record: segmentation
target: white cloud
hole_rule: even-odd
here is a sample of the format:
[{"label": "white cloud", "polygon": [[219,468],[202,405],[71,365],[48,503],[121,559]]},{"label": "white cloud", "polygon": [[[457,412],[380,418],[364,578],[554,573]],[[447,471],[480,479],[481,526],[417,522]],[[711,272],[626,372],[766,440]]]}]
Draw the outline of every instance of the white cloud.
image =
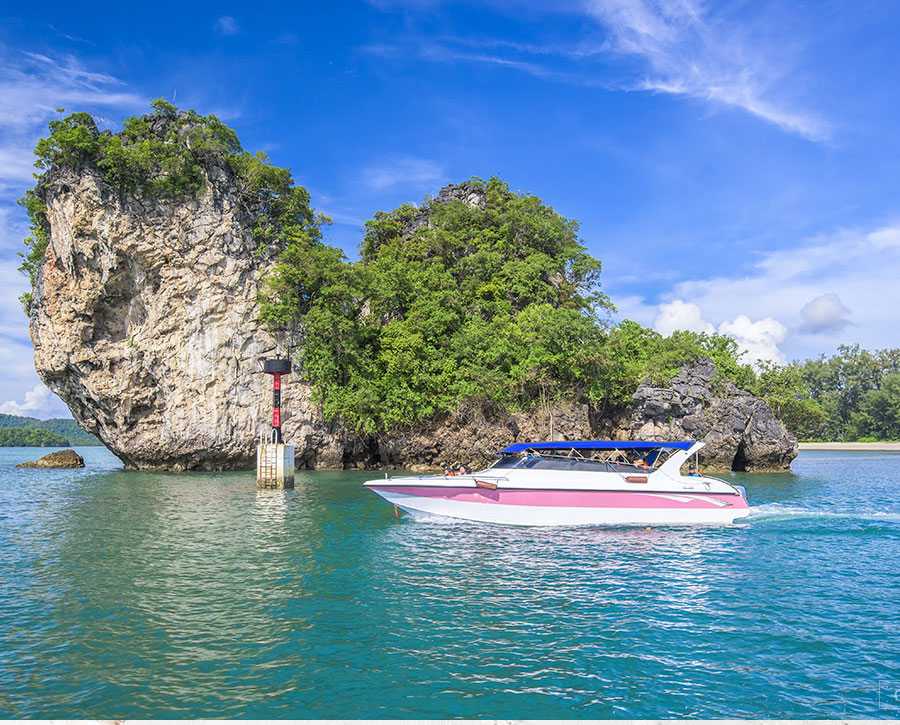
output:
[{"label": "white cloud", "polygon": [[769,317],[753,322],[744,314],[738,315],[733,321],[725,320],[719,325],[718,330],[704,318],[701,308],[696,304],[677,299],[670,303],[659,304],[653,328],[662,335],[667,336],[678,330],[684,330],[707,334],[718,333],[729,336],[737,342],[743,361],[749,363],[765,360],[783,363],[785,359],[779,347],[785,338],[788,330],[779,321]]},{"label": "white cloud", "polygon": [[621,297],[617,296],[613,299],[616,309],[614,317],[617,321],[632,320],[644,326],[653,326],[653,322],[659,313],[658,307],[647,304],[644,298],[638,295],[630,295]]},{"label": "white cloud", "polygon": [[726,321],[719,325],[719,333],[734,338],[742,352],[742,361],[750,363],[763,360],[781,363],[785,363],[785,358],[779,346],[784,340],[787,333],[787,327],[770,316],[753,323],[746,315],[740,315],[732,322]]},{"label": "white cloud", "polygon": [[382,191],[396,186],[433,187],[446,180],[446,173],[443,166],[431,160],[411,157],[405,157],[390,160],[382,164],[364,169],[360,176],[364,185],[372,191]]},{"label": "white cloud", "polygon": [[10,415],[34,417],[44,419],[54,417],[63,417],[70,418],[71,414],[64,404],[59,398],[43,385],[39,384],[24,394],[24,401],[20,403],[14,400],[9,400],[0,404],[0,413]]},{"label": "white cloud", "polygon": [[821,295],[811,300],[801,308],[800,313],[803,322],[799,329],[800,333],[815,334],[824,334],[837,332],[852,324],[848,318],[850,311],[841,301],[839,296],[834,292]]},{"label": "white cloud", "polygon": [[653,324],[654,329],[664,336],[668,336],[677,330],[685,330],[709,334],[715,331],[714,326],[703,319],[702,312],[698,305],[678,300],[672,302],[659,305],[658,312]]},{"label": "white cloud", "polygon": [[221,16],[214,22],[214,30],[221,36],[232,36],[240,33],[241,29],[236,20],[230,16]]},{"label": "white cloud", "polygon": [[779,67],[776,60],[784,50],[744,36],[735,26],[711,15],[703,6],[690,0],[589,0],[584,7],[597,20],[610,30],[610,39],[594,52],[612,52],[642,60],[648,72],[647,77],[634,85],[636,89],[688,96],[739,108],[789,131],[817,141],[828,139],[830,131],[827,124],[813,114],[793,109],[788,102],[780,101],[774,89],[786,73],[786,68]]},{"label": "white cloud", "polygon": [[[655,316],[661,330],[669,331],[665,321],[670,319],[693,320],[694,329],[703,329],[704,322],[716,326],[718,330],[743,342],[751,354],[778,360],[772,344],[791,358],[801,358],[833,352],[839,344],[857,343],[868,348],[900,347],[900,328],[896,323],[896,312],[900,307],[900,225],[888,225],[869,230],[848,229],[806,240],[795,247],[762,254],[749,272],[741,276],[717,276],[680,282],[662,294],[667,301],[654,308],[639,297],[629,296],[621,317],[629,317],[645,324]],[[768,318],[773,321],[753,330],[749,325],[765,323]],[[698,318],[691,305],[703,312]],[[740,316],[747,316],[748,323],[739,322]],[[781,327],[788,328],[782,336]]]}]

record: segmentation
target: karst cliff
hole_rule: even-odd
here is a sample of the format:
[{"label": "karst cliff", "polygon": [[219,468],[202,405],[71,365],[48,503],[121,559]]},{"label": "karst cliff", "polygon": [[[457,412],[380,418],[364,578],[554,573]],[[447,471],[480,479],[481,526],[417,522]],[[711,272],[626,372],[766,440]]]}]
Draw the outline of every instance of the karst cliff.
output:
[{"label": "karst cliff", "polygon": [[[66,402],[78,424],[101,439],[129,468],[171,470],[251,469],[259,435],[266,431],[270,408],[270,380],[260,373],[260,359],[296,353],[296,333],[274,332],[259,322],[259,287],[277,259],[278,246],[260,244],[258,232],[264,203],[223,159],[210,155],[197,169],[203,180],[192,194],[169,195],[116,187],[91,159],[50,167],[39,181],[39,195],[45,207],[47,247],[35,276],[29,309],[36,370],[45,384]],[[359,434],[346,431],[337,421],[327,421],[300,374],[286,379],[284,395],[284,435],[296,448],[297,468],[393,467],[419,469],[462,463],[481,465],[511,441],[555,437],[672,440],[688,437],[709,442],[701,459],[712,469],[787,470],[798,446],[762,400],[717,379],[710,360],[689,363],[672,381],[661,386],[640,385],[629,406],[601,413],[581,398],[513,412],[489,403],[463,403],[454,414],[441,414],[388,433]],[[467,184],[445,188],[434,201],[484,205],[475,188]],[[424,212],[403,233],[412,235],[430,223]],[[165,122],[150,116],[147,123]]]}]

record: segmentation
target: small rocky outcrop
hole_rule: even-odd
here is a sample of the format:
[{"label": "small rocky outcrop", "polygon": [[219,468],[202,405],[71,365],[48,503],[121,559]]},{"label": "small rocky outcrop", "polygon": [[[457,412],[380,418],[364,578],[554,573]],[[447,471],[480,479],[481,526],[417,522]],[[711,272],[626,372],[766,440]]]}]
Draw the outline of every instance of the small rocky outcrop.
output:
[{"label": "small rocky outcrop", "polygon": [[611,434],[617,440],[673,441],[688,439],[707,442],[700,454],[700,460],[709,470],[726,471],[776,472],[789,470],[791,461],[797,456],[799,449],[797,441],[776,418],[766,402],[735,386],[732,382],[718,379],[712,360],[705,359],[686,367],[665,387],[655,387],[646,382],[633,394],[634,406],[611,427]]},{"label": "small rocky outcrop", "polygon": [[[446,204],[453,201],[462,201],[472,208],[485,209],[487,202],[486,193],[482,187],[471,181],[466,181],[459,184],[448,185],[441,189],[438,195],[431,200],[431,204]],[[403,235],[410,237],[423,228],[431,224],[430,205],[426,205],[418,208],[411,220],[403,226]]]},{"label": "small rocky outcrop", "polygon": [[80,468],[85,466],[83,458],[71,449],[64,449],[66,450],[56,451],[40,458],[34,461],[18,464],[15,468],[36,468],[40,469],[61,468]]},{"label": "small rocky outcrop", "polygon": [[787,471],[798,452],[797,441],[775,417],[767,403],[727,381],[718,379],[713,363],[707,359],[686,367],[666,386],[654,386],[646,382],[633,394],[634,406],[615,414],[603,416],[585,404],[561,402],[528,411],[509,412],[491,405],[464,405],[453,414],[378,439],[377,455],[370,459],[388,467],[422,471],[463,464],[477,467],[492,461],[498,452],[513,442],[557,440],[584,440],[601,439],[669,442],[687,440],[703,441],[707,444],[700,454],[701,464],[710,472],[731,471],[774,472]]}]

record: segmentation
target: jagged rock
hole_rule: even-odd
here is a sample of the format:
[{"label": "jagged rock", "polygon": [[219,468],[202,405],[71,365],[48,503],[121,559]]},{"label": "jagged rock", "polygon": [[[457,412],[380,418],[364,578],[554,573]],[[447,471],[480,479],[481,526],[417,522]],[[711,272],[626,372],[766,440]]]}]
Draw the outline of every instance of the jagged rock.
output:
[{"label": "jagged rock", "polygon": [[686,367],[666,387],[655,387],[645,382],[633,395],[634,405],[625,415],[611,426],[611,433],[616,440],[678,441],[687,438],[708,443],[700,455],[701,462],[708,470],[787,471],[799,450],[796,440],[775,417],[768,404],[730,382],[716,379],[716,370],[711,360],[705,359]]},{"label": "jagged rock", "polygon": [[[453,184],[443,187],[437,196],[432,200],[432,204],[445,204],[452,201],[462,201],[474,208],[484,209],[487,203],[486,194],[483,188],[470,181],[466,181],[460,184]],[[412,220],[405,224],[402,231],[405,236],[409,237],[419,230],[430,225],[430,209],[426,206],[418,209]]]},{"label": "jagged rock", "polygon": [[[90,167],[52,172],[43,181],[51,239],[34,287],[30,326],[37,372],[44,383],[66,402],[78,424],[96,436],[130,468],[179,470],[253,468],[256,440],[270,415],[269,378],[260,374],[259,358],[285,356],[288,340],[273,337],[257,321],[256,288],[274,254],[260,251],[252,236],[254,213],[241,196],[238,183],[226,166],[212,163],[205,170],[208,180],[202,192],[188,199],[169,200],[114,190]],[[293,383],[286,377],[284,434],[297,448],[298,460],[310,466],[342,467],[344,433],[323,421],[305,386]]]},{"label": "jagged rock", "polygon": [[70,448],[65,450],[57,451],[44,456],[35,461],[18,464],[15,468],[38,468],[42,469],[53,468],[79,468],[85,466],[83,458]]}]

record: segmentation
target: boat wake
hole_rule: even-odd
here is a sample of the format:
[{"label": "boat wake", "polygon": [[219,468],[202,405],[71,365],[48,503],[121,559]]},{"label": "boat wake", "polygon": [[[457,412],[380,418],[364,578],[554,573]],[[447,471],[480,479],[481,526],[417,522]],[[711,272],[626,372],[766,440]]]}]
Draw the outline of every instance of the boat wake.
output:
[{"label": "boat wake", "polygon": [[750,521],[814,520],[844,520],[860,522],[900,523],[900,512],[878,511],[845,511],[820,508],[812,508],[787,504],[772,503],[750,507]]}]

